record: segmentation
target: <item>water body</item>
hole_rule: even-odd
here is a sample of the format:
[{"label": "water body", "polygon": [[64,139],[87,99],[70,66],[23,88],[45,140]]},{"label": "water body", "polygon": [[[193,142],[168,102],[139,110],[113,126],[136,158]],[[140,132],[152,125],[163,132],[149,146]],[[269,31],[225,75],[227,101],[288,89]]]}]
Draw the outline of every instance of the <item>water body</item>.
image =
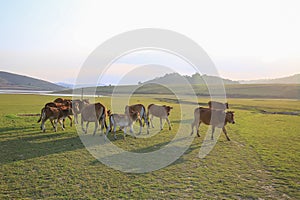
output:
[{"label": "water body", "polygon": [[[31,94],[40,95],[57,96],[61,96],[65,97],[69,96],[74,97],[81,97],[81,95],[79,94],[64,94],[52,93],[55,91],[43,91],[27,90],[0,90],[0,94]],[[84,97],[103,97],[103,95],[84,95]]]}]

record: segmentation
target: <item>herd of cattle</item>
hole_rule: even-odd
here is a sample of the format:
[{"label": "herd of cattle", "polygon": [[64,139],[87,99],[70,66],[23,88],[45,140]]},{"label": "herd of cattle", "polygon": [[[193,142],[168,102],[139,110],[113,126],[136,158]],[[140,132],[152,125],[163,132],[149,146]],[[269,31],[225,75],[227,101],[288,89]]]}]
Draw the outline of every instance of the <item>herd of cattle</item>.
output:
[{"label": "herd of cattle", "polygon": [[[72,126],[72,115],[74,116],[74,120],[77,125],[78,121],[78,115],[81,114],[81,127],[83,132],[87,134],[88,127],[90,122],[94,122],[95,124],[93,135],[95,135],[100,124],[100,134],[106,129],[105,138],[107,138],[108,133],[112,131],[114,132],[114,137],[116,140],[116,130],[119,126],[124,132],[124,138],[125,140],[127,126],[133,135],[133,123],[137,121],[139,122],[140,128],[138,134],[141,134],[143,126],[146,124],[148,135],[150,126],[154,128],[152,121],[154,116],[160,118],[160,128],[162,131],[163,127],[162,121],[164,118],[167,122],[170,130],[171,130],[171,125],[168,117],[172,108],[172,106],[150,104],[147,108],[147,112],[144,105],[138,104],[127,106],[126,105],[124,114],[112,114],[110,110],[107,110],[103,104],[99,103],[90,103],[88,99],[80,100],[75,100],[58,98],[51,102],[47,103],[41,110],[41,114],[38,123],[41,122],[41,130],[45,133],[45,122],[49,119],[55,131],[57,131],[58,122],[64,131],[65,127],[65,119],[69,118],[70,122],[70,126]],[[198,137],[200,137],[199,130],[200,124],[203,123],[207,125],[212,125],[212,134],[211,138],[213,139],[213,135],[216,127],[222,129],[228,141],[230,141],[225,126],[228,122],[234,124],[234,112],[225,110],[229,108],[228,103],[222,103],[213,101],[209,101],[208,104],[209,108],[199,107],[194,110],[194,120],[191,126],[192,130],[191,135],[193,134],[195,126],[196,128]],[[107,116],[109,120],[108,125],[106,122]],[[86,123],[84,128],[85,121]]]}]

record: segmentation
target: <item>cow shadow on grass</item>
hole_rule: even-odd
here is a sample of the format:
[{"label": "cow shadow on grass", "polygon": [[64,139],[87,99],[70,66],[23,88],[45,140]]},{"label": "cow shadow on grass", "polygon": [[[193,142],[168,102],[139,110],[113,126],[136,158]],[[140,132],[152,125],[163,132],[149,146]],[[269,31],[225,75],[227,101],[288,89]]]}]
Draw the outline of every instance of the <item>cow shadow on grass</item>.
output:
[{"label": "cow shadow on grass", "polygon": [[[71,151],[84,148],[83,144],[82,144],[80,139],[76,133],[64,132],[56,132],[42,133],[39,131],[35,131],[29,128],[29,129],[25,131],[31,132],[31,134],[23,134],[24,132],[20,133],[12,134],[5,133],[9,135],[7,136],[3,135],[1,139],[0,146],[0,163],[3,164],[12,162],[40,157],[63,152]],[[8,130],[7,127],[3,129]]]},{"label": "cow shadow on grass", "polygon": [[[200,149],[201,143],[195,142],[195,138],[192,137],[194,136],[190,136],[193,140],[191,144],[186,149],[181,146],[180,143],[185,141],[189,136],[186,137],[182,137],[173,141],[174,142],[172,146],[168,147],[168,152],[166,151],[159,152],[162,153],[155,158],[157,159],[154,159],[153,163],[158,162],[163,160],[167,157],[173,156],[174,160],[175,159],[172,163],[168,164],[168,166],[181,164],[182,163],[186,162],[185,155],[192,153],[195,149]],[[129,152],[136,153],[141,153],[139,154],[145,153],[149,153],[160,150],[161,149],[170,143],[170,141],[166,141],[143,148],[140,148]],[[116,156],[117,157],[121,159],[117,162],[128,162],[129,166],[130,164],[135,161],[128,160],[125,155],[125,153],[118,153],[120,154],[116,154],[109,156],[104,157],[106,158],[100,158],[106,160],[116,160]],[[99,165],[103,164],[98,160],[96,159],[89,163],[92,165]],[[183,154],[178,154],[175,152],[182,152],[183,148],[186,151],[183,151]],[[179,146],[176,146],[178,142]],[[143,171],[143,168],[139,170]]]}]

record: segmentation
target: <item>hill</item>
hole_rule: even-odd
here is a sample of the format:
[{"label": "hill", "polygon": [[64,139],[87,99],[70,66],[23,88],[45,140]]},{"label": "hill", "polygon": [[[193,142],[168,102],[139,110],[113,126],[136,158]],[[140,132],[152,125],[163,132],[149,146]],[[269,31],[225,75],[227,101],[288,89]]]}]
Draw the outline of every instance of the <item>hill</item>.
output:
[{"label": "hill", "polygon": [[0,89],[7,90],[39,90],[43,91],[43,90],[47,91],[51,91],[62,90],[66,88],[53,83],[38,79],[33,78],[26,76],[16,74],[2,71],[0,71]]},{"label": "hill", "polygon": [[272,79],[261,79],[245,81],[239,81],[240,83],[247,84],[300,84],[300,74],[296,74],[294,75],[280,78]]},{"label": "hill", "polygon": [[[300,99],[300,84],[230,84],[228,85],[224,85],[226,92],[226,96],[229,98],[253,98],[286,99]],[[169,88],[158,84],[148,83],[150,84],[144,84],[135,90],[136,86],[131,85],[113,86],[98,86],[96,89],[96,95],[100,95],[109,96],[116,92],[116,86],[117,88],[117,94],[125,94],[127,95],[134,91],[134,94],[143,94],[156,95],[154,94],[172,95],[174,91],[174,93],[186,95],[193,95],[195,94],[200,97],[209,97],[209,92],[207,86],[203,84],[192,84],[192,90],[187,86],[182,84],[174,85],[170,86]],[[72,91],[80,96],[82,89],[78,88],[74,90],[66,90],[57,93],[68,94],[72,94]],[[83,89],[85,95],[94,95],[95,87],[88,87]]]},{"label": "hill", "polygon": [[142,83],[144,84],[155,83],[167,85],[177,84],[179,85],[187,83],[185,81],[185,80],[189,82],[191,84],[209,84],[213,85],[221,79],[222,80],[224,84],[239,84],[239,82],[237,81],[233,81],[228,79],[224,79],[216,76],[202,75],[202,76],[198,73],[196,73],[190,76],[187,75],[183,76],[177,73],[172,73],[168,74],[163,75],[165,76],[159,77]]}]

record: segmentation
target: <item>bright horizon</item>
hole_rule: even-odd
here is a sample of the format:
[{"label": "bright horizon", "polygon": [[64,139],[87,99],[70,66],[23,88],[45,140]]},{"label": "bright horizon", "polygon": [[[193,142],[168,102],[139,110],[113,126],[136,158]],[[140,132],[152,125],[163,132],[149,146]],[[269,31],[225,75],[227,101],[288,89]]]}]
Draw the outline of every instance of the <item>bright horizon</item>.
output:
[{"label": "bright horizon", "polygon": [[[273,79],[300,73],[300,12],[300,4],[296,1],[212,1],[206,2],[192,1],[188,2],[176,1],[155,1],[147,2],[133,1],[127,2],[111,1],[107,2],[91,1],[54,1],[8,1],[0,0],[0,71],[6,71],[29,76],[53,82],[73,82],[85,60],[92,51],[107,39],[124,32],[141,28],[159,28],[173,30],[190,38],[199,44],[207,53],[213,61],[221,77],[236,80]],[[134,60],[125,59],[120,63],[124,72],[129,71]],[[174,63],[181,74],[191,74],[192,72],[180,66],[179,61]],[[116,70],[112,70],[108,77],[114,77]]]}]

